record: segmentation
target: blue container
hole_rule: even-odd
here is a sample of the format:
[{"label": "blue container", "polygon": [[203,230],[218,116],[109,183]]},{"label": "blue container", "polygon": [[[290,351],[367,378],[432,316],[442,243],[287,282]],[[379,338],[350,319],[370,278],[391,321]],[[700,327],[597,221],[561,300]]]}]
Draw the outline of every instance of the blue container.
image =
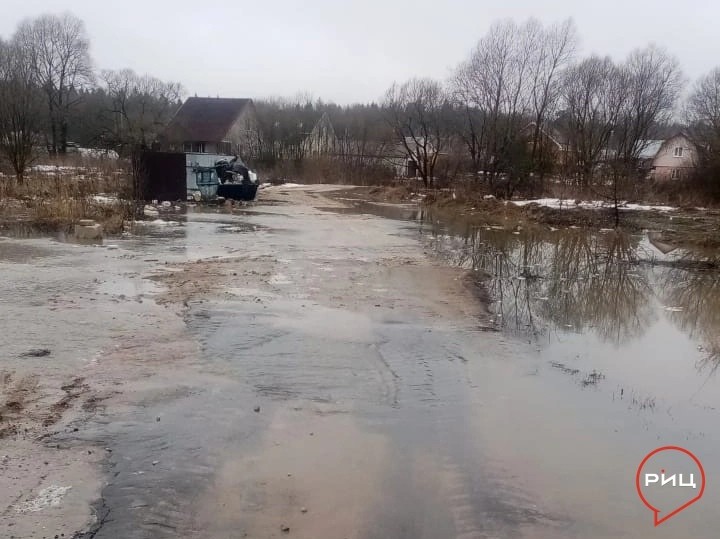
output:
[{"label": "blue container", "polygon": [[196,183],[201,195],[202,200],[214,200],[217,196],[219,183],[217,175],[213,167],[199,167],[194,170],[196,177]]}]

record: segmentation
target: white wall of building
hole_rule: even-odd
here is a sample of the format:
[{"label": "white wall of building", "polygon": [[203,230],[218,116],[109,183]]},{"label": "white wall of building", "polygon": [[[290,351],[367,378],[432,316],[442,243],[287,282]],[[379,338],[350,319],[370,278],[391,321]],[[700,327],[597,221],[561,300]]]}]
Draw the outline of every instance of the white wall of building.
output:
[{"label": "white wall of building", "polygon": [[186,153],[186,183],[188,192],[196,191],[198,190],[194,173],[193,172],[193,167],[198,166],[213,166],[217,160],[224,159],[231,160],[234,156],[223,155],[221,154],[199,153]]}]

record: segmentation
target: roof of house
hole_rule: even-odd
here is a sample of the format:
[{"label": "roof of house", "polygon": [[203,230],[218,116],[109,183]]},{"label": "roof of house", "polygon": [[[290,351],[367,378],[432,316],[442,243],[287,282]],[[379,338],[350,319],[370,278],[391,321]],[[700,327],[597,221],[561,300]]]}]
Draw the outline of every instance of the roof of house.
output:
[{"label": "roof of house", "polygon": [[683,139],[685,144],[689,146],[693,151],[696,147],[695,144],[690,136],[683,131],[681,131],[670,137],[664,140],[661,145],[658,149],[658,153],[664,148],[672,144],[678,144],[677,139]]},{"label": "roof of house", "polygon": [[335,131],[333,125],[327,112],[323,112],[320,118],[315,124],[312,130],[309,135],[310,138],[320,136],[323,131],[327,133],[330,137],[335,137]]},{"label": "roof of house", "polygon": [[657,154],[665,141],[663,140],[644,140],[639,143],[643,146],[639,156],[640,159],[653,159]]},{"label": "roof of house", "polygon": [[165,135],[168,140],[183,142],[187,141],[208,142],[216,142],[223,141],[238,117],[248,105],[252,103],[252,99],[238,98],[213,98],[189,97],[176,113],[166,129]]},{"label": "roof of house", "polygon": [[419,137],[405,136],[405,143],[399,142],[397,147],[401,155],[407,155],[407,150],[408,148],[413,152],[421,151],[423,146],[426,146],[425,150],[427,151],[428,155],[432,155],[436,153],[435,146],[429,140],[426,144],[424,137]]},{"label": "roof of house", "polygon": [[[559,148],[562,149],[569,144],[567,137],[560,131],[550,126],[542,126],[540,129],[540,133],[545,136]],[[525,126],[522,131],[529,137],[534,131],[537,124],[533,121]]]}]

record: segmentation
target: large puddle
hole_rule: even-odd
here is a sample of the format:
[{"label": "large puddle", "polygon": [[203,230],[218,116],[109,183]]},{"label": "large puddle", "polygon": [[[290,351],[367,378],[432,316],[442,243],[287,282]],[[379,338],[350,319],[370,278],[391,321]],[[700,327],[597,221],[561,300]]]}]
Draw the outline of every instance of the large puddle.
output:
[{"label": "large puddle", "polygon": [[715,375],[720,359],[720,273],[715,267],[716,254],[677,249],[668,253],[662,244],[658,247],[645,236],[612,231],[593,233],[576,229],[537,231],[511,231],[487,227],[471,227],[460,233],[455,229],[435,225],[423,228],[425,236],[440,256],[452,263],[475,271],[484,283],[491,301],[492,321],[497,328],[529,342],[555,368],[569,375],[583,387],[609,386],[613,388],[615,397],[627,400],[630,406],[667,411],[675,402],[684,401],[703,407],[720,408],[720,396]]},{"label": "large puddle", "polygon": [[607,398],[620,402],[630,409],[651,413],[654,421],[681,423],[691,437],[704,437],[708,419],[706,413],[720,408],[720,383],[716,374],[720,361],[720,252],[671,246],[658,240],[653,233],[629,234],[613,230],[593,232],[577,228],[540,228],[508,230],[502,227],[476,226],[457,218],[446,222],[429,212],[402,206],[382,205],[355,201],[351,211],[410,221],[409,229],[419,234],[429,249],[448,263],[474,271],[488,296],[492,327],[524,343],[552,369],[564,375],[581,389],[607,392]]},{"label": "large puddle", "polygon": [[[100,337],[117,326],[118,338],[143,333],[133,324],[130,331],[114,318],[124,308],[137,326],[149,325],[149,340],[163,334],[167,319],[137,300],[159,292],[155,282],[143,278],[151,270],[183,270],[179,262],[238,257],[237,279],[222,297],[190,303],[176,329],[186,331],[190,341],[162,344],[172,362],[150,357],[146,378],[128,394],[142,404],[82,428],[82,435],[112,448],[113,477],[102,494],[111,516],[96,537],[281,536],[280,524],[289,523],[293,536],[377,538],[386,537],[631,537],[652,529],[652,517],[636,499],[633,482],[636,463],[657,444],[683,444],[700,455],[711,478],[720,471],[710,457],[720,450],[716,417],[720,401],[716,371],[720,360],[720,294],[714,253],[675,249],[642,235],[562,229],[509,230],[440,221],[415,207],[357,203],[352,209],[310,213],[302,206],[230,214],[222,211],[190,211],[184,220],[140,224],[132,235],[106,240],[103,248],[47,242],[0,240],[0,262],[36,263],[35,272],[49,282],[63,252],[65,265],[77,264],[78,289],[96,277],[92,301],[108,303],[105,310],[87,306],[70,321],[92,318]],[[489,303],[491,333],[479,332],[476,324],[426,311],[420,286],[430,278],[458,272],[414,273],[385,263],[389,259],[423,260],[422,250],[476,274]],[[700,537],[713,526],[715,486],[709,483],[708,501],[676,531],[692,527]],[[14,335],[39,311],[29,309],[5,334]],[[138,364],[151,344],[140,341],[139,358],[130,343],[124,353]],[[336,216],[329,213],[373,214],[404,222]],[[19,283],[27,270],[20,264],[4,264]],[[80,330],[67,353],[89,345]],[[463,289],[443,299],[449,302],[462,300]],[[359,298],[372,298],[369,308],[352,304]],[[666,526],[654,535],[670,538],[674,530]],[[12,351],[16,356],[28,347],[23,340]],[[411,275],[419,275],[406,289],[401,286]],[[64,280],[55,286],[68,294]]]}]

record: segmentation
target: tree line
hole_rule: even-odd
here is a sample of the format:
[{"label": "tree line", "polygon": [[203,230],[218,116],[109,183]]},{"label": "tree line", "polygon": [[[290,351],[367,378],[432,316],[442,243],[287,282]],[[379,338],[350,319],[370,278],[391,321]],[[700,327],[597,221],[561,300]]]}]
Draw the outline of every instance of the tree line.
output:
[{"label": "tree line", "polygon": [[680,100],[688,83],[676,58],[665,49],[652,44],[636,49],[619,61],[595,54],[580,57],[578,33],[571,19],[547,25],[532,19],[522,23],[502,20],[492,26],[446,80],[415,78],[392,85],[378,103],[342,107],[301,95],[293,99],[266,100],[258,103],[262,154],[267,162],[307,161],[305,138],[322,115],[328,114],[338,136],[334,156],[358,167],[373,157],[400,149],[417,163],[417,173],[428,187],[439,179],[472,178],[506,197],[521,189],[543,190],[545,180],[553,178],[617,202],[624,187],[648,173],[642,166],[644,152],[654,140],[667,138],[682,130],[697,144],[700,174],[709,182],[720,184],[720,138],[720,67],[694,83],[686,100]]},{"label": "tree line", "polygon": [[179,83],[163,81],[150,75],[140,75],[129,69],[95,71],[90,54],[90,44],[83,21],[70,14],[41,16],[21,22],[9,40],[0,40],[0,150],[13,169],[18,180],[22,182],[24,173],[42,148],[53,156],[67,153],[69,140],[78,141],[87,146],[116,150],[120,155],[128,155],[131,148],[137,145],[147,145],[156,139],[181,103],[183,89]]},{"label": "tree line", "polygon": [[[623,181],[640,177],[640,159],[649,141],[668,135],[674,129],[684,129],[696,144],[704,173],[709,179],[720,176],[720,67],[694,83],[686,99],[680,99],[687,83],[676,58],[663,48],[652,44],[635,50],[620,62],[602,55],[578,56],[579,36],[571,19],[545,26],[533,19],[520,23],[508,20],[494,23],[445,81],[419,77],[392,85],[377,103],[342,106],[306,97],[257,100],[258,135],[252,158],[267,165],[311,160],[305,141],[320,118],[327,114],[335,133],[331,156],[353,169],[379,163],[379,157],[400,150],[412,157],[426,187],[441,179],[472,178],[506,196],[556,177],[584,189],[595,189],[616,200]],[[40,147],[52,154],[66,153],[69,139],[87,146],[112,149],[123,155],[155,141],[180,104],[185,91],[179,83],[164,81],[126,69],[115,71],[93,69],[89,41],[82,21],[69,14],[44,16],[23,21],[7,41],[0,41],[0,149],[20,179]]]}]

